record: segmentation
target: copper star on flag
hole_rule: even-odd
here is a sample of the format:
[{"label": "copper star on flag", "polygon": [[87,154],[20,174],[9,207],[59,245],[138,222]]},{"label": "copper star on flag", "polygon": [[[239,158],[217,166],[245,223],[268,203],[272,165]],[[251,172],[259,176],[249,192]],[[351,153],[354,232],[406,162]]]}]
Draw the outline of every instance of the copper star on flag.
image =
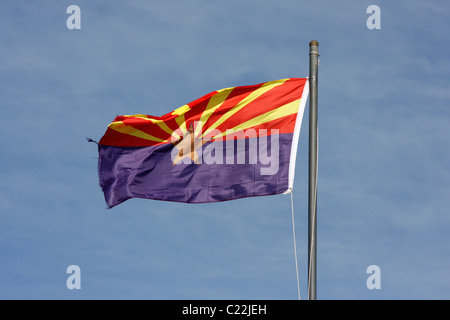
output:
[{"label": "copper star on flag", "polygon": [[207,142],[212,139],[200,139],[195,136],[193,124],[191,122],[188,132],[177,140],[178,141],[172,142],[175,148],[179,150],[176,156],[173,160],[173,166],[188,157],[193,163],[200,164],[199,160],[199,156],[197,150],[203,146]]}]

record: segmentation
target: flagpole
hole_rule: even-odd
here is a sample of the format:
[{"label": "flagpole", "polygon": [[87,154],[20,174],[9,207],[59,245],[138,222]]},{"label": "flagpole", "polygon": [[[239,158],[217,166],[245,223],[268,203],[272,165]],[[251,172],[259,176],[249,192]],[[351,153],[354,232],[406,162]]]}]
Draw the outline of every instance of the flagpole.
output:
[{"label": "flagpole", "polygon": [[309,79],[310,83],[309,118],[309,176],[308,199],[308,300],[316,300],[316,293],[317,281],[316,274],[317,268],[316,264],[317,256],[317,184],[318,162],[318,81],[318,61],[319,53],[318,51],[319,43],[314,40],[310,42],[310,64]]}]

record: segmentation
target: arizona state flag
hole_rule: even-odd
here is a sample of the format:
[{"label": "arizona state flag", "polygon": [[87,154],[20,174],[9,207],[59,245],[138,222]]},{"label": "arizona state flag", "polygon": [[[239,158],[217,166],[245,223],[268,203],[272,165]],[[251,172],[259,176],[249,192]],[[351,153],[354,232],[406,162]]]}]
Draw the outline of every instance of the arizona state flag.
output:
[{"label": "arizona state flag", "polygon": [[141,198],[192,203],[201,203],[223,201],[247,197],[270,195],[290,192],[293,185],[297,144],[308,92],[308,78],[289,78],[253,85],[227,88],[215,91],[160,117],[140,114],[117,116],[99,142],[99,157],[98,168],[100,184],[107,204],[110,208],[130,198]]}]

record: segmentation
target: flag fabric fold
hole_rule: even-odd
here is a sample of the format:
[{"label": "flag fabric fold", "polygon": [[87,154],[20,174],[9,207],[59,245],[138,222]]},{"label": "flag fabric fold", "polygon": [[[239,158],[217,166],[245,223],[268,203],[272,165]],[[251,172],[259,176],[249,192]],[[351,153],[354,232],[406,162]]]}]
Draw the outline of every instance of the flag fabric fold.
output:
[{"label": "flag fabric fold", "polygon": [[254,85],[226,88],[212,92],[160,117],[142,114],[117,116],[98,143],[99,155],[98,167],[99,179],[108,207],[113,207],[131,198],[140,198],[191,203],[202,203],[223,201],[255,196],[271,195],[290,192],[293,186],[297,145],[305,106],[309,90],[307,78],[289,78]]}]

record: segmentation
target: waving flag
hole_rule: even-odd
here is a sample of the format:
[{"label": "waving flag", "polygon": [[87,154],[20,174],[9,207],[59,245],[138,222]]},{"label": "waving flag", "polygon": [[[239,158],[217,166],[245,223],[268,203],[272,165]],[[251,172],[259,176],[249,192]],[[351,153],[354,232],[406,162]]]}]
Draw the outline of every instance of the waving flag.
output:
[{"label": "waving flag", "polygon": [[117,116],[99,142],[99,160],[98,167],[100,183],[108,206],[113,207],[130,198],[141,198],[192,203],[216,202],[254,196],[270,195],[290,192],[293,184],[297,144],[305,105],[308,93],[308,78],[289,78],[253,85],[227,88],[215,91],[160,117],[141,114]]}]

